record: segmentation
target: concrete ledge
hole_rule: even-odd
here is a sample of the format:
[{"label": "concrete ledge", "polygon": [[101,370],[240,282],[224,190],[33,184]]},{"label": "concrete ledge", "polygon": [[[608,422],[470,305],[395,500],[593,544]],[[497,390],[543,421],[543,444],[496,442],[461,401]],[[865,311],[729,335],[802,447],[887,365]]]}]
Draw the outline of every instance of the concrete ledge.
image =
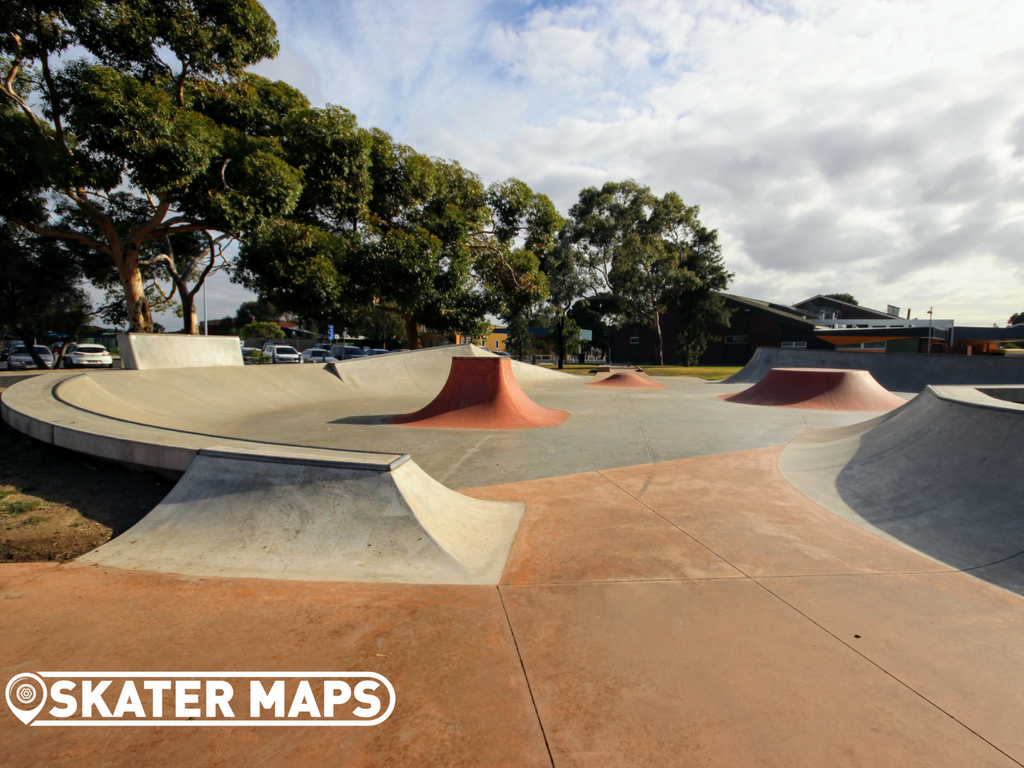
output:
[{"label": "concrete ledge", "polygon": [[244,366],[238,337],[228,336],[195,336],[172,334],[138,334],[118,332],[117,337],[124,369],[135,370],[151,370],[155,369],[233,366]]}]

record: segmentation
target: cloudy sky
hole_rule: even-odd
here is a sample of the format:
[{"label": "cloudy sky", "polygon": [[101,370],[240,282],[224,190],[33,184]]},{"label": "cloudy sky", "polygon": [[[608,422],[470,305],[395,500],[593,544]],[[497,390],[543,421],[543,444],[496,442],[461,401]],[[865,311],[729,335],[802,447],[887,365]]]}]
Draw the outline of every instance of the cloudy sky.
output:
[{"label": "cloudy sky", "polygon": [[[863,304],[883,309],[890,304],[967,324],[1002,324],[1024,305],[1024,6],[1017,0],[998,2],[871,0],[634,0],[630,3],[347,0],[263,0],[278,24],[282,53],[257,71],[300,87],[316,105],[339,104],[355,112],[362,126],[377,126],[420,151],[457,160],[489,182],[514,176],[550,196],[565,214],[583,187],[632,177],[660,194],[675,189],[688,204],[700,204],[703,221],[718,230],[736,294],[789,303],[823,292],[851,291]],[[246,296],[222,279],[210,288],[210,317],[228,315]]]}]

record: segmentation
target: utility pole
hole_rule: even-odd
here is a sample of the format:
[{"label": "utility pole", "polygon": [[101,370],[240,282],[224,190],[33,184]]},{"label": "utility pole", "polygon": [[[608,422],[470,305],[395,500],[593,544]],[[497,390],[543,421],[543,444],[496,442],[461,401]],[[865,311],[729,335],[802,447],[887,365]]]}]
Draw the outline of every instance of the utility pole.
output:
[{"label": "utility pole", "polygon": [[208,336],[208,320],[207,301],[206,284],[204,280],[203,287],[204,318],[204,334],[202,335]]}]

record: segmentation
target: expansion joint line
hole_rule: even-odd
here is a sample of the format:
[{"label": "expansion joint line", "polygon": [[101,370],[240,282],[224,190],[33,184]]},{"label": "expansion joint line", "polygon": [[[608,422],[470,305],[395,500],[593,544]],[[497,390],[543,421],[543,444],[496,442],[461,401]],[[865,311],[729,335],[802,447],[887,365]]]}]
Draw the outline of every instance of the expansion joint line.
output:
[{"label": "expansion joint line", "polygon": [[450,476],[454,473],[473,455],[477,452],[490,437],[494,435],[495,430],[491,430],[475,445],[467,451],[465,455],[437,481],[444,484]]},{"label": "expansion joint line", "polygon": [[631,394],[627,391],[627,395],[643,441],[645,449],[648,455],[650,463],[654,463],[653,455],[641,421],[635,407]]},{"label": "expansion joint line", "polygon": [[704,543],[674,522],[600,471],[598,473],[616,487],[708,551],[733,568],[777,600],[873,666],[885,675],[909,691],[997,751],[1015,764],[1024,768],[1024,764],[1019,761],[951,713],[858,649],[843,639],[775,592],[757,578],[752,576]]},{"label": "expansion joint line", "polygon": [[542,736],[549,759],[550,765],[554,768],[554,762],[547,736],[535,697],[533,692],[514,630],[503,597],[501,590],[500,585],[495,585],[499,598],[520,664],[526,685]]}]

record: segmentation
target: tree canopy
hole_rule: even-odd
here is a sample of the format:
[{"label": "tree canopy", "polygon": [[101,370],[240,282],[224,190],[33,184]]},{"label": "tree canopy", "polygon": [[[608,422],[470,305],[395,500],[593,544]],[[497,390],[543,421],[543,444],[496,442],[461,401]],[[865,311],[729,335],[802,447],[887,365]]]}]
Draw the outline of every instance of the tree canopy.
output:
[{"label": "tree canopy", "polygon": [[38,338],[47,333],[58,333],[66,338],[76,333],[86,320],[90,312],[89,302],[81,286],[81,268],[69,255],[50,240],[29,235],[19,228],[4,223],[0,228],[0,323],[24,342],[37,365],[41,362],[34,348]]},{"label": "tree canopy", "polygon": [[0,178],[7,193],[0,204],[0,215],[35,235],[60,240],[107,257],[124,292],[128,325],[132,331],[152,331],[152,311],[143,280],[144,254],[148,242],[197,230],[238,234],[255,228],[264,217],[285,215],[294,208],[303,189],[302,171],[289,163],[277,128],[288,114],[309,103],[295,89],[263,80],[244,69],[277,53],[276,28],[270,16],[256,0],[33,0],[22,2],[4,1],[0,9],[5,34],[0,49],[4,79],[0,112]]},{"label": "tree canopy", "polygon": [[854,305],[859,305],[859,303],[851,293],[829,293],[823,295],[826,297],[835,299]]},{"label": "tree canopy", "polygon": [[687,323],[703,327],[710,305],[725,306],[715,292],[725,288],[731,276],[723,266],[716,231],[706,229],[699,221],[699,206],[687,206],[674,191],[657,198],[647,186],[628,180],[623,182],[608,182],[600,188],[592,187],[582,190],[570,213],[575,223],[573,239],[596,270],[605,288],[624,304],[629,314],[646,324],[656,335],[658,363],[664,364],[664,342],[660,318],[672,305],[680,309]]},{"label": "tree canopy", "polygon": [[[660,317],[674,305],[689,329],[679,341],[691,358],[707,343],[700,329],[725,311],[717,292],[728,283],[715,232],[700,225],[698,207],[685,205],[674,191],[659,197],[632,179],[584,189],[566,221],[549,198],[515,177],[487,185],[455,160],[426,156],[378,129],[360,127],[354,114],[339,106],[314,107],[298,89],[254,75],[248,68],[278,52],[274,20],[256,0],[0,0],[0,18],[7,33],[0,43],[0,181],[4,186],[0,219],[17,226],[37,250],[58,252],[108,295],[99,315],[136,332],[152,331],[154,311],[179,305],[187,333],[198,331],[193,299],[207,277],[227,265],[223,249],[235,239],[240,245],[230,275],[276,309],[308,323],[364,326],[380,339],[402,339],[416,349],[421,326],[443,334],[482,333],[489,316],[504,319],[514,347],[529,348],[529,320],[547,303],[561,365],[577,337],[573,327],[587,301],[605,292],[623,315],[646,322],[658,337],[659,359],[664,357]],[[234,325],[240,328],[259,318],[240,315]]]}]

